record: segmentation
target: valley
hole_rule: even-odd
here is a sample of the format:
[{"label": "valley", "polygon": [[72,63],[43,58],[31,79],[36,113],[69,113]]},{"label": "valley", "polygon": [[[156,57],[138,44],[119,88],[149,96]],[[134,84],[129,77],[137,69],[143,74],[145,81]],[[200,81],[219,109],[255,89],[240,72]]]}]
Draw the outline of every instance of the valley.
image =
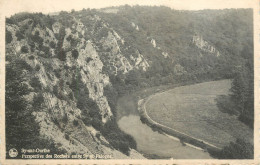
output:
[{"label": "valley", "polygon": [[[180,11],[164,6],[132,6],[126,5],[102,9],[83,9],[79,11],[61,11],[55,14],[31,13],[24,12],[15,14],[6,19],[5,28],[5,78],[6,153],[14,148],[18,150],[25,148],[48,148],[52,154],[86,154],[111,155],[113,159],[128,159],[199,158],[217,158],[227,159],[236,158],[247,159],[253,157],[253,137],[254,119],[253,20],[253,9],[228,9],[220,10]],[[213,153],[204,146],[207,142],[221,149]],[[13,159],[7,153],[7,158]],[[20,153],[16,158],[22,158]]]}]

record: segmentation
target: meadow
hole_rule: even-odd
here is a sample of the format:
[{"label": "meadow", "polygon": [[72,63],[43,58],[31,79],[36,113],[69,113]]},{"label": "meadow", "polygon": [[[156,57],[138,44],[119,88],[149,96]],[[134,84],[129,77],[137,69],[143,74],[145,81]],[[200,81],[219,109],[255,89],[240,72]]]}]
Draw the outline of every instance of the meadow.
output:
[{"label": "meadow", "polygon": [[230,141],[234,141],[238,138],[243,138],[252,143],[253,143],[253,130],[237,119],[237,116],[221,112],[216,105],[216,100],[219,95],[228,95],[231,87],[231,80],[221,80],[219,81],[214,81],[178,87],[172,89],[161,93],[158,93],[153,96],[147,101],[145,106],[148,114],[154,121],[182,132],[191,136],[212,144],[221,148],[229,144]]}]

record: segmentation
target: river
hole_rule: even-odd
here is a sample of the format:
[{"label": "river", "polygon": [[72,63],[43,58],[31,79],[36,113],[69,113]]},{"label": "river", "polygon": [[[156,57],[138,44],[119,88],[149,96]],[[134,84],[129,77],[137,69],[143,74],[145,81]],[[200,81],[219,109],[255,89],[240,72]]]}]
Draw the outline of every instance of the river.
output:
[{"label": "river", "polygon": [[130,116],[125,116],[121,118],[118,122],[120,129],[134,137],[137,143],[137,150],[143,153],[151,155],[156,155],[160,157],[167,157],[177,159],[211,159],[210,155],[206,152],[187,146],[183,146],[183,144],[179,141],[177,139],[171,138],[165,135],[154,132],[151,128],[144,124],[140,121],[140,117],[137,115],[128,115]]}]

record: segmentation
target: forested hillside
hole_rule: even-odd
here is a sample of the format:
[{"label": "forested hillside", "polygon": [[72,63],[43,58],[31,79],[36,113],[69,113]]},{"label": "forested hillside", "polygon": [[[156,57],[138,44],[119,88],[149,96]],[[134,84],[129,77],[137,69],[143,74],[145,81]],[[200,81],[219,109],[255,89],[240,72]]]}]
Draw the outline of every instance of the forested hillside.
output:
[{"label": "forested hillside", "polygon": [[[253,105],[253,73],[253,14],[251,9],[214,10],[192,11],[178,11],[165,7],[145,7],[137,6],[133,8],[128,6],[120,7],[117,14],[109,13],[103,13],[102,17],[115,27],[119,34],[123,36],[125,40],[133,45],[152,63],[148,71],[141,75],[141,73],[135,73],[129,74],[130,80],[138,82],[131,83],[137,85],[150,86],[171,83],[180,83],[189,81],[193,82],[210,80],[228,78],[234,79],[231,91],[231,104],[235,105],[232,110],[240,114],[239,119],[251,127],[253,127],[254,110]],[[153,41],[157,43],[155,47]],[[167,58],[163,55],[167,53]],[[133,23],[136,27],[131,26]],[[142,81],[137,80],[142,78]]]},{"label": "forested hillside", "polygon": [[[41,13],[22,13],[16,14],[6,19],[6,131],[8,141],[7,150],[14,147],[21,148],[23,143],[30,145],[27,141],[37,142],[43,138],[55,152],[81,153],[112,153],[118,158],[126,156],[132,157],[143,157],[135,151],[136,144],[133,138],[120,130],[116,122],[116,104],[118,97],[136,90],[167,84],[183,84],[222,79],[233,79],[231,94],[228,98],[229,102],[224,102],[220,97],[219,104],[225,112],[237,115],[239,119],[252,128],[254,123],[253,88],[253,11],[248,9],[209,10],[195,11],[179,11],[164,7],[154,7],[136,6],[132,7],[125,6],[102,9],[84,9],[80,11],[62,12],[55,14],[45,15]],[[30,132],[34,132],[37,138],[31,140]],[[26,136],[21,139],[19,135]]]}]

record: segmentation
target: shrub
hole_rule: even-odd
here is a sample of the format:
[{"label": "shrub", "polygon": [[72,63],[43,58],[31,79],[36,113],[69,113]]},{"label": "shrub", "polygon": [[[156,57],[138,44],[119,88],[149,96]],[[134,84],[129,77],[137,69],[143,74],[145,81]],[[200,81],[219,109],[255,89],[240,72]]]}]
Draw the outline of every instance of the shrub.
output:
[{"label": "shrub", "polygon": [[28,45],[32,48],[35,48],[35,43],[31,41],[28,41]]},{"label": "shrub", "polygon": [[35,35],[31,35],[31,37],[32,41],[39,44],[40,45],[44,44],[43,43],[43,39],[39,36],[39,31],[37,31],[36,30]]},{"label": "shrub", "polygon": [[37,31],[39,30],[35,31],[35,36],[39,36],[39,31]]},{"label": "shrub", "polygon": [[78,126],[79,124],[77,120],[74,120],[73,123],[74,126]]},{"label": "shrub", "polygon": [[59,96],[58,86],[56,84],[53,88],[53,92],[56,97],[60,97]]},{"label": "shrub", "polygon": [[42,94],[40,92],[38,95],[34,96],[33,101],[32,107],[33,106],[35,108],[40,108],[41,106],[44,102],[44,98]]},{"label": "shrub", "polygon": [[65,134],[65,139],[68,140],[70,139],[68,134]]},{"label": "shrub", "polygon": [[58,118],[52,118],[53,123],[60,128],[60,125],[58,120],[56,119]]},{"label": "shrub", "polygon": [[[102,126],[102,121],[101,120],[96,118],[92,118],[91,124],[95,129],[100,130],[101,130]],[[97,111],[96,113],[98,113]]]},{"label": "shrub", "polygon": [[72,70],[76,70],[76,66],[74,64],[72,67]]},{"label": "shrub", "polygon": [[60,78],[61,77],[60,70],[55,69],[54,72],[55,76],[58,78]]},{"label": "shrub", "polygon": [[45,57],[48,57],[50,53],[49,49],[50,51],[50,48],[42,45],[43,46],[39,46],[40,50],[44,52],[45,53]]},{"label": "shrub", "polygon": [[50,47],[54,49],[56,46],[55,42],[53,41],[52,40],[49,44]]},{"label": "shrub", "polygon": [[[71,47],[76,47],[79,41],[80,40],[75,39],[71,37],[70,36],[69,42],[70,40]],[[68,39],[68,38],[67,37],[67,39]]]},{"label": "shrub", "polygon": [[87,57],[87,63],[88,63],[93,60],[91,57]]},{"label": "shrub", "polygon": [[47,75],[50,80],[53,80],[50,73],[48,71]]},{"label": "shrub", "polygon": [[34,52],[35,47],[35,43],[33,42],[28,41],[28,44],[30,47],[31,52]]},{"label": "shrub", "polygon": [[32,87],[36,90],[41,90],[42,88],[41,84],[38,78],[37,77],[33,77],[30,81],[30,83],[31,87]]},{"label": "shrub", "polygon": [[35,57],[32,55],[28,57],[28,59],[33,60],[34,60]]},{"label": "shrub", "polygon": [[97,86],[94,86],[95,92],[96,93],[98,91]]},{"label": "shrub", "polygon": [[15,35],[16,35],[18,41],[21,41],[19,40],[24,39],[24,35],[18,30],[17,30]]},{"label": "shrub", "polygon": [[77,59],[79,55],[78,51],[75,49],[72,51],[72,57],[73,55],[74,59]]},{"label": "shrub", "polygon": [[28,53],[29,51],[27,46],[22,46],[21,51],[23,53]]},{"label": "shrub", "polygon": [[40,70],[40,66],[37,64],[35,68],[36,71],[39,71]]},{"label": "shrub", "polygon": [[[70,67],[68,65],[64,65],[64,69],[68,70]],[[65,76],[68,76],[68,73],[66,71]]]},{"label": "shrub", "polygon": [[25,61],[21,59],[20,59],[16,61],[16,65],[20,67],[18,68],[22,70],[23,69],[30,71],[32,71],[32,67]]},{"label": "shrub", "polygon": [[6,30],[6,38],[5,39],[7,44],[11,43],[13,39],[12,37],[12,33],[10,31]]},{"label": "shrub", "polygon": [[92,119],[88,118],[85,117],[83,121],[86,126],[91,126],[91,120]]},{"label": "shrub", "polygon": [[100,134],[100,133],[96,133],[96,136],[99,140],[101,135]]},{"label": "shrub", "polygon": [[60,59],[62,61],[66,61],[66,53],[62,48],[58,53],[58,59]]},{"label": "shrub", "polygon": [[72,35],[69,35],[66,39],[67,41],[71,41],[72,37]]},{"label": "shrub", "polygon": [[58,85],[55,85],[53,88],[53,92],[54,94],[58,99],[68,101],[68,97],[66,96],[62,90],[64,85],[62,79],[58,82]]},{"label": "shrub", "polygon": [[83,38],[83,35],[80,33],[78,33],[79,38]]},{"label": "shrub", "polygon": [[62,122],[66,124],[68,122],[68,118],[67,114],[65,114],[62,119]]}]

